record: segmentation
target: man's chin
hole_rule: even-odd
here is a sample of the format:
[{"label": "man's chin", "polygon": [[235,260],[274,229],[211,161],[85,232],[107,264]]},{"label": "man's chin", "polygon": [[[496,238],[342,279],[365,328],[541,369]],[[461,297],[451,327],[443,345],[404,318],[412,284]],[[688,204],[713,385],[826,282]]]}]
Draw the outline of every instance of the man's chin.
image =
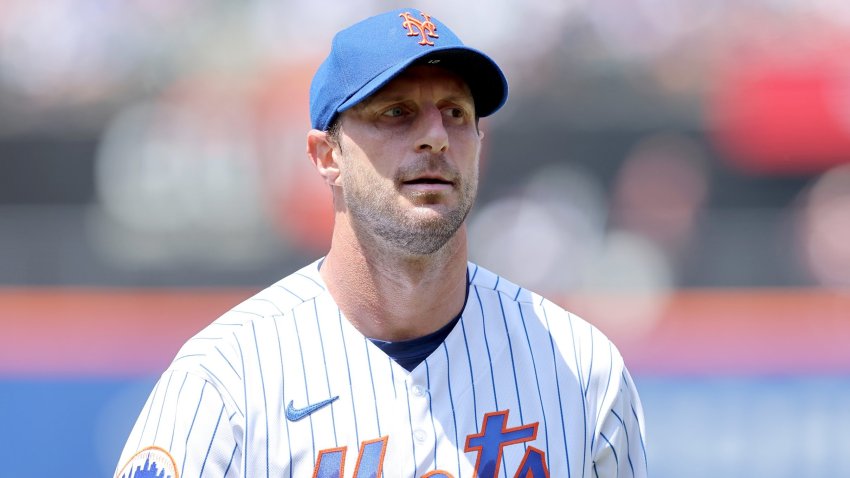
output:
[{"label": "man's chin", "polygon": [[457,215],[455,208],[451,208],[443,204],[427,205],[414,206],[408,210],[408,217],[410,222],[416,224],[420,224],[424,227],[438,227],[444,224],[451,222],[453,217]]}]

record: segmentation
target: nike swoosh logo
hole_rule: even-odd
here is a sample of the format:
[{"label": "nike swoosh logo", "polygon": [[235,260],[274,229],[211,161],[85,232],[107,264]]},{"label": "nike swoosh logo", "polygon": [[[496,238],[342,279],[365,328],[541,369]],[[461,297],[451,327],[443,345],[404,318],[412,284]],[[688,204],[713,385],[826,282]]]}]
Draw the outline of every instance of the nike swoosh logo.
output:
[{"label": "nike swoosh logo", "polygon": [[303,408],[296,409],[294,406],[294,401],[290,401],[285,411],[285,416],[287,420],[295,422],[304,418],[316,411],[330,404],[339,398],[339,396],[335,396],[329,399],[309,405]]}]

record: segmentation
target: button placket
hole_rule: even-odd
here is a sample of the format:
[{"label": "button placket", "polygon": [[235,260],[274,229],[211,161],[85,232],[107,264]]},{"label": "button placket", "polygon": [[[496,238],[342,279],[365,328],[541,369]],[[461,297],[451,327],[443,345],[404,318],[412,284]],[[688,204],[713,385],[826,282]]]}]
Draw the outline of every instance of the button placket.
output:
[{"label": "button placket", "polygon": [[[409,384],[410,396],[414,399],[410,402],[418,412],[417,415],[423,419],[429,415],[430,403],[429,391],[426,387],[418,383]],[[429,440],[430,433],[426,429],[422,428],[424,422],[420,421],[418,423],[414,423],[414,427],[412,431],[412,435],[414,442],[417,446],[425,446]]]},{"label": "button placket", "polygon": [[420,398],[424,397],[427,395],[427,391],[423,386],[416,384],[417,385],[413,385],[412,390],[413,395]]}]

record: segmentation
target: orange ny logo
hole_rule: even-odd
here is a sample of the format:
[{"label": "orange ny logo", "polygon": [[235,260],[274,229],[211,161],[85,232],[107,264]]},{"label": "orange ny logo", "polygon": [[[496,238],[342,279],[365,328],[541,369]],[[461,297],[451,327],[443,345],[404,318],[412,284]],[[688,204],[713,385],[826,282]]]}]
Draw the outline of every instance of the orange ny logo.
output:
[{"label": "orange ny logo", "polygon": [[434,46],[434,43],[427,38],[440,38],[435,32],[436,30],[436,26],[431,20],[429,14],[421,13],[424,18],[424,21],[420,21],[412,17],[410,13],[406,12],[398,15],[404,19],[402,26],[408,30],[407,36],[421,36],[421,39],[418,43],[422,45]]}]

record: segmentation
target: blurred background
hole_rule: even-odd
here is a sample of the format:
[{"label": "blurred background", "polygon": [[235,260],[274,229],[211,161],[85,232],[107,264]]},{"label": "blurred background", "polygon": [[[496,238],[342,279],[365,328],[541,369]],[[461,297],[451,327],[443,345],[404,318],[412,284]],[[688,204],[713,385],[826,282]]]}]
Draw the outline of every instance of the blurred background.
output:
[{"label": "blurred background", "polygon": [[502,111],[482,124],[486,134],[480,199],[469,220],[472,260],[559,302],[601,328],[620,346],[642,394],[647,419],[650,472],[653,477],[850,477],[850,471],[850,277],[850,3],[843,0],[630,0],[396,1],[211,0],[5,0],[0,3],[0,421],[6,429],[0,441],[3,476],[110,476],[132,425],[156,379],[185,339],[242,299],[324,253],[331,229],[330,198],[304,154],[309,80],[326,53],[333,32],[369,14],[404,6],[420,7],[452,27],[465,42],[491,53],[510,79],[510,99]]}]

